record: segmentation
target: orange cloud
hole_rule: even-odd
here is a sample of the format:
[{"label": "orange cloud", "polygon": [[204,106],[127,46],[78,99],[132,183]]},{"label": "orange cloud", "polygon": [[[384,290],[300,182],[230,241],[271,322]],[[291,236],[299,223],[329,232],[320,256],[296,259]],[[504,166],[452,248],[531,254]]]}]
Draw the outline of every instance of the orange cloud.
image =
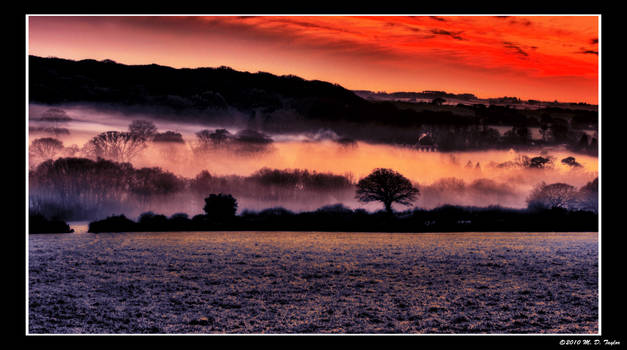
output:
[{"label": "orange cloud", "polygon": [[471,92],[483,97],[508,96],[549,100],[597,102],[598,88],[598,16],[515,16],[509,17],[479,16],[230,16],[190,17],[166,16],[74,16],[70,17],[32,16],[29,20],[29,53],[42,56],[55,56],[76,59],[90,58],[99,59],[109,58],[127,64],[155,63],[177,67],[189,67],[226,65],[238,69],[300,75],[307,79],[327,80],[349,88],[394,91],[446,90],[453,92]]}]

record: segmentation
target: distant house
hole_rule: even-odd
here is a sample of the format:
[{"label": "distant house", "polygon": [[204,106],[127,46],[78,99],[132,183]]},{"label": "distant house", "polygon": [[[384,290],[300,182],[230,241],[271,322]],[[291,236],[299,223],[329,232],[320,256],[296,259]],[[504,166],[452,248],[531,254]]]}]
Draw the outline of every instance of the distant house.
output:
[{"label": "distant house", "polygon": [[430,133],[423,133],[419,138],[418,136],[418,141],[415,145],[415,148],[421,151],[428,152],[434,152],[438,151],[438,147]]}]

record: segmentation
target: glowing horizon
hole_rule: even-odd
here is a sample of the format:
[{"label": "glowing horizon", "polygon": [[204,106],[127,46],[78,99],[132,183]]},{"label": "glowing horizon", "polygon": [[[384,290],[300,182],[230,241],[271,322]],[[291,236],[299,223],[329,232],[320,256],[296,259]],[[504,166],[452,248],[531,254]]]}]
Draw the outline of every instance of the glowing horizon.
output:
[{"label": "glowing horizon", "polygon": [[350,90],[405,91],[441,90],[453,93],[471,93],[481,98],[512,96],[527,100],[598,103],[599,16],[192,16],[28,16],[28,54],[45,57],[50,56],[75,60],[88,59],[110,59],[123,64],[156,64],[178,68],[190,68],[227,66],[240,71],[263,71],[278,75],[293,74],[309,80],[321,80],[339,84]]}]

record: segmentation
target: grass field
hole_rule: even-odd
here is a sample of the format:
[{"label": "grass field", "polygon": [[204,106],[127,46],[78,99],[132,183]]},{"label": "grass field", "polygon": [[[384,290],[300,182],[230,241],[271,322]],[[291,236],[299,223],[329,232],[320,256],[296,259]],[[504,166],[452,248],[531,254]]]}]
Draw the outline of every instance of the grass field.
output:
[{"label": "grass field", "polygon": [[462,333],[516,334],[521,333],[598,333],[598,233],[482,233],[408,234],[371,233],[253,232],[186,232],[182,233],[150,233],[29,235],[29,301],[28,328],[30,333]]}]

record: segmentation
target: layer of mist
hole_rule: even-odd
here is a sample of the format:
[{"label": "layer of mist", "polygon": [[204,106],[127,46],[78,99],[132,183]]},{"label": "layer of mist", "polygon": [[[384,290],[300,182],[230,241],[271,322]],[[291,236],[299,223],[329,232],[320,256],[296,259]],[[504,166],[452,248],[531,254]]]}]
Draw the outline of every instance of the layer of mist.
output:
[{"label": "layer of mist", "polygon": [[[50,126],[40,118],[51,106],[30,104],[29,143],[33,150],[33,141],[43,138],[54,138],[64,145],[52,154],[30,154],[29,167],[34,171],[44,160],[71,157],[97,159],[85,147],[94,136],[106,131],[127,132],[131,120],[142,119],[152,121],[161,134],[179,135],[179,142],[145,142],[140,150],[129,161],[134,169],[157,168],[185,181],[189,181],[205,171],[215,178],[222,178],[225,185],[205,189],[214,192],[234,192],[239,204],[239,210],[259,210],[279,206],[294,211],[313,210],[325,205],[341,203],[350,208],[364,208],[370,211],[381,209],[378,203],[361,204],[354,198],[354,184],[376,168],[392,168],[408,178],[420,189],[420,195],[414,206],[429,209],[446,204],[470,206],[498,205],[503,207],[522,208],[527,206],[526,200],[531,190],[539,183],[566,183],[579,188],[598,177],[598,158],[590,155],[576,154],[561,147],[520,150],[495,150],[460,152],[423,152],[411,147],[379,144],[344,139],[332,130],[326,129],[297,133],[268,133],[256,132],[244,123],[237,127],[222,124],[180,123],[149,117],[143,114],[125,114],[97,111],[83,106],[64,108],[69,119]],[[244,190],[236,185],[238,178],[251,177],[262,168],[285,170],[296,170],[332,174],[345,177],[350,185],[340,190],[324,191],[289,188],[289,193],[281,196],[268,196],[268,186],[249,186]],[[167,214],[182,212],[193,214],[202,212],[202,198],[210,193],[195,193],[187,188],[171,194],[165,201],[163,196],[126,207],[115,205],[101,213],[92,213],[88,219],[114,213],[123,213],[134,216],[147,210]],[[195,134],[202,130],[214,131],[221,128],[234,142],[215,144],[203,144]],[[240,136],[244,130],[268,140],[260,143]],[[547,161],[540,167],[532,167],[529,160],[539,156]],[[37,196],[37,189],[31,188],[31,197]],[[575,163],[561,161],[572,156]],[[68,131],[55,133],[51,127]],[[274,186],[298,186],[293,183]],[[398,211],[407,207],[395,207]]]}]

